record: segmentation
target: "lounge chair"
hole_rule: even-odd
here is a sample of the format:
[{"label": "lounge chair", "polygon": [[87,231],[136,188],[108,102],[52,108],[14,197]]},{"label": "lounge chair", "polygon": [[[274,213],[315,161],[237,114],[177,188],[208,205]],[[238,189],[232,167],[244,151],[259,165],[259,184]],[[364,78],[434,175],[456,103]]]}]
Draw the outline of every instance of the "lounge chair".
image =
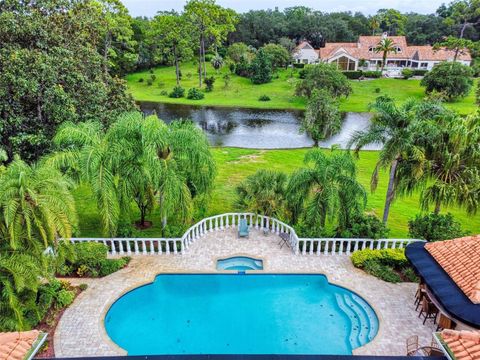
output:
[{"label": "lounge chair", "polygon": [[240,219],[239,225],[238,228],[238,236],[241,237],[249,237],[249,228],[246,219]]}]

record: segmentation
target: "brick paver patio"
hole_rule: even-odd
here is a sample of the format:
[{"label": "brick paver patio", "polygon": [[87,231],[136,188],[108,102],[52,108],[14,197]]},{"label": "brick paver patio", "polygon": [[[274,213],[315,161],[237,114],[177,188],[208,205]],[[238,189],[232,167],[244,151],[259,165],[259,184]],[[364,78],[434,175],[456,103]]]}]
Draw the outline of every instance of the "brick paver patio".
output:
[{"label": "brick paver patio", "polygon": [[418,335],[422,346],[429,344],[435,327],[429,320],[424,326],[414,308],[414,295],[417,285],[410,283],[394,284],[383,282],[353,267],[347,255],[295,255],[287,248],[278,246],[279,237],[273,234],[266,236],[261,231],[252,231],[249,238],[238,239],[234,230],[231,229],[208,234],[191,245],[184,255],[166,255],[134,256],[131,263],[127,268],[102,279],[75,279],[70,281],[75,284],[88,283],[88,287],[64,313],[58,325],[54,340],[56,357],[63,357],[125,355],[125,351],[114,344],[109,338],[104,328],[103,319],[110,305],[125,292],[145,283],[152,282],[157,274],[177,272],[189,273],[194,272],[216,273],[216,262],[218,258],[236,255],[247,255],[264,259],[264,272],[281,273],[324,273],[332,283],[344,286],[356,292],[371,304],[380,319],[380,331],[372,342],[353,351],[357,355],[405,355],[405,341],[409,336]]}]

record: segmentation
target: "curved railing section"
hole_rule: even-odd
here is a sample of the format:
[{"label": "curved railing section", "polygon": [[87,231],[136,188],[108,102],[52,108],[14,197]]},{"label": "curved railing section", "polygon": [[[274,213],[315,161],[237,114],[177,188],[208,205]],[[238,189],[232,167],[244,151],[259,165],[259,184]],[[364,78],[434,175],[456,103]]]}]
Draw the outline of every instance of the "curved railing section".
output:
[{"label": "curved railing section", "polygon": [[72,238],[68,240],[73,243],[94,242],[105,244],[110,255],[144,255],[183,254],[197,240],[211,232],[238,227],[241,219],[245,219],[249,228],[279,235],[286,235],[290,247],[295,254],[310,255],[323,255],[350,254],[355,251],[368,248],[374,249],[404,248],[410,243],[424,240],[408,239],[353,239],[331,238],[299,238],[293,227],[275,218],[251,213],[226,213],[205,218],[192,226],[179,238]]},{"label": "curved railing section", "polygon": [[249,213],[224,213],[226,214],[217,215],[204,219],[191,227],[186,231],[182,237],[182,252],[187,249],[193,242],[210,232],[238,227],[241,219],[245,219],[249,228],[265,231],[279,235],[283,233],[287,234],[289,243],[292,249],[297,249],[296,252],[298,252],[298,237],[292,227],[277,219],[271,217]]}]

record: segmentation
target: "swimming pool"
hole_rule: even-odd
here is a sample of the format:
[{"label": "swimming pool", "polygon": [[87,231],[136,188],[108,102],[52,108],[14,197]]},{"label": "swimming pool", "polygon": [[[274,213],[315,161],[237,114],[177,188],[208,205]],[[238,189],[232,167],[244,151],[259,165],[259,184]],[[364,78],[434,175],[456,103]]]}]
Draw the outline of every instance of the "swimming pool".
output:
[{"label": "swimming pool", "polygon": [[217,260],[217,270],[237,270],[241,271],[250,270],[263,270],[263,260],[244,256],[235,256],[237,257],[232,257],[224,259]]},{"label": "swimming pool", "polygon": [[106,330],[111,339],[131,355],[198,354],[351,354],[352,350],[372,340],[378,329],[378,320],[372,308],[360,297],[344,288],[329,284],[325,275],[281,274],[163,274],[157,276],[154,282],[131,291],[116,301],[109,310],[105,319]]}]

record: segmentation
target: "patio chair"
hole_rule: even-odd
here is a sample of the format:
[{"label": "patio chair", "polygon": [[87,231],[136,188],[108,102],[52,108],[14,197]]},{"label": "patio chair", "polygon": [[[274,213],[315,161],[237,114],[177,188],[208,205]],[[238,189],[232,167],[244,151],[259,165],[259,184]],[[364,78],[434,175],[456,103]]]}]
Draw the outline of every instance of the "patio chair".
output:
[{"label": "patio chair", "polygon": [[406,352],[407,356],[410,356],[416,352],[419,347],[418,339],[419,341],[418,335],[415,335],[408,338],[407,337],[406,344]]},{"label": "patio chair", "polygon": [[439,316],[438,325],[436,331],[447,329],[455,329],[456,325],[456,323],[451,319],[442,313],[440,313]]},{"label": "patio chair", "polygon": [[416,305],[416,309],[414,310],[418,311],[418,309],[421,305],[421,303],[423,299],[426,295],[426,285],[421,283],[420,283],[416,292],[415,296],[415,300],[414,305]]},{"label": "patio chair", "polygon": [[423,317],[423,323],[424,325],[427,319],[433,319],[433,323],[436,324],[436,319],[439,311],[435,305],[431,302],[429,298],[425,295],[425,296],[422,300],[421,304],[422,304],[420,313],[419,314],[419,318]]},{"label": "patio chair", "polygon": [[238,230],[238,236],[241,237],[249,237],[249,228],[246,219],[240,219]]}]

